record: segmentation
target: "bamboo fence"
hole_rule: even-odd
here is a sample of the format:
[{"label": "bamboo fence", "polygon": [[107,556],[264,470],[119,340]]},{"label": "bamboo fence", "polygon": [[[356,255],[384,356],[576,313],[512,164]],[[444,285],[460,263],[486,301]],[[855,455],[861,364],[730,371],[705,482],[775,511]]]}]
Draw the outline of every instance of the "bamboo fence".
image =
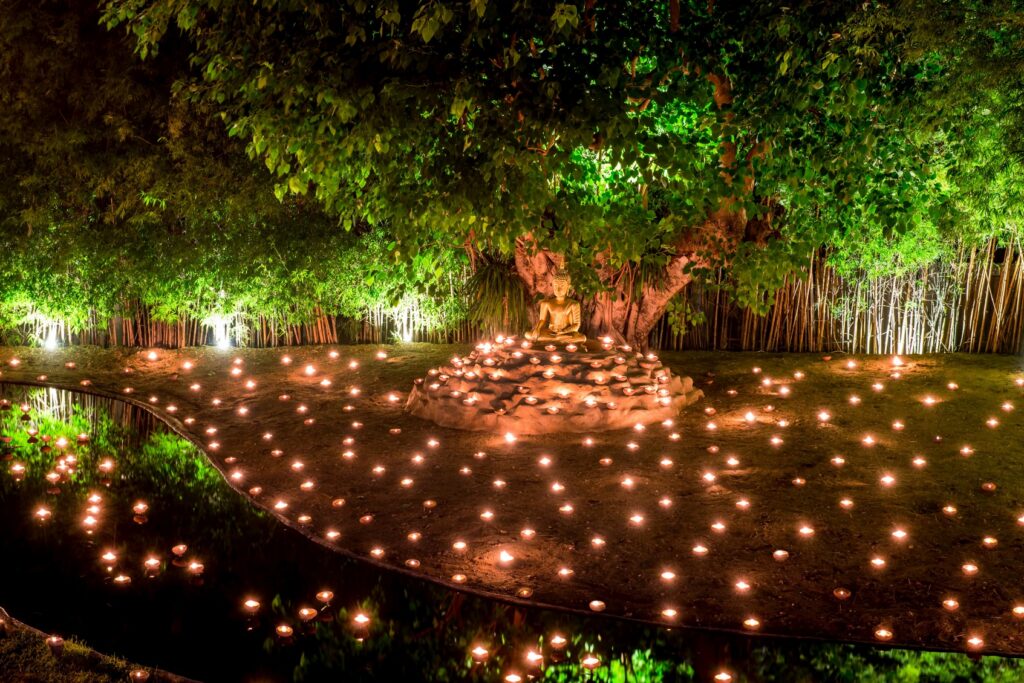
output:
[{"label": "bamboo fence", "polygon": [[[978,353],[1021,353],[1024,333],[1024,254],[1019,243],[1003,247],[992,241],[983,246],[961,247],[949,263],[935,262],[915,272],[872,279],[840,277],[829,264],[825,252],[814,255],[802,271],[787,278],[763,316],[738,306],[727,296],[728,272],[720,269],[711,282],[692,285],[684,292],[691,310],[702,314],[704,321],[681,332],[673,329],[666,316],[651,334],[651,347],[667,350],[718,350],[916,354],[958,351]],[[334,315],[317,306],[310,322],[292,325],[270,315],[236,315],[222,325],[236,345],[268,347],[314,344],[390,343],[398,340],[437,343],[469,343],[481,337],[481,328],[467,320],[438,329],[414,306],[397,314],[383,308],[372,309],[355,319]],[[217,343],[218,331],[211,325],[186,317],[172,323],[153,319],[150,310],[139,302],[125,302],[122,315],[101,326],[95,318],[82,331],[72,331],[59,322],[50,330],[23,329],[0,336],[0,343],[18,343],[52,336],[61,344],[91,344],[104,346],[183,347]]]},{"label": "bamboo fence", "polygon": [[910,354],[949,352],[1021,353],[1024,329],[1024,257],[1020,244],[1001,248],[994,240],[984,246],[960,248],[951,263],[935,262],[915,272],[892,277],[843,279],[830,267],[824,254],[816,254],[801,273],[788,278],[765,315],[757,315],[730,302],[724,291],[728,284],[727,273],[719,270],[713,283],[692,286],[687,294],[691,309],[703,313],[705,321],[679,333],[663,318],[652,334],[652,347],[675,350],[725,350],[814,352],[843,350],[851,353]]}]

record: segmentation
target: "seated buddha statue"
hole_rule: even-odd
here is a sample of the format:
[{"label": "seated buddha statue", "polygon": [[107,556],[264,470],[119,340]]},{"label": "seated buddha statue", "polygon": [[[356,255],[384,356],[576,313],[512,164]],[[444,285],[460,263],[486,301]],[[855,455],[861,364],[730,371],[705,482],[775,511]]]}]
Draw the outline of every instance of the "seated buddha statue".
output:
[{"label": "seated buddha statue", "polygon": [[526,339],[534,342],[581,343],[586,342],[586,336],[579,331],[581,322],[581,309],[579,303],[567,297],[571,284],[570,276],[565,270],[559,269],[552,278],[552,288],[555,296],[540,300],[538,320],[534,328],[524,335]]}]

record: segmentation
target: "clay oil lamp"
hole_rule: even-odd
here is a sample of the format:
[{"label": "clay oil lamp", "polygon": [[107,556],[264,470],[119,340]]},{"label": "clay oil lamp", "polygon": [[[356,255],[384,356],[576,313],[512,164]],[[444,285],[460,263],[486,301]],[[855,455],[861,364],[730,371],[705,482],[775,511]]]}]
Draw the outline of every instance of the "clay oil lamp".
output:
[{"label": "clay oil lamp", "polygon": [[50,650],[50,651],[54,658],[59,659],[62,657],[64,650],[64,639],[58,635],[51,635],[46,639],[46,643]]}]

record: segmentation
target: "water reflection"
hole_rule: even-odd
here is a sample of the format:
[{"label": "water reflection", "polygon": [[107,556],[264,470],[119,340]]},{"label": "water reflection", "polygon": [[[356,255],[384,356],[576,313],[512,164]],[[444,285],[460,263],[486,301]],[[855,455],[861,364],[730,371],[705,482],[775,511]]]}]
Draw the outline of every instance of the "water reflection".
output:
[{"label": "water reflection", "polygon": [[0,384],[0,512],[5,523],[0,527],[0,603],[16,617],[49,631],[80,637],[96,649],[203,680],[345,680],[604,681],[779,680],[871,680],[940,674],[949,680],[1016,680],[1024,671],[1015,660],[992,658],[974,661],[963,655],[880,650],[870,647],[757,639],[739,635],[671,630],[507,605],[379,571],[315,545],[256,509],[230,489],[199,452],[145,412],[121,402],[51,389],[31,389]]}]

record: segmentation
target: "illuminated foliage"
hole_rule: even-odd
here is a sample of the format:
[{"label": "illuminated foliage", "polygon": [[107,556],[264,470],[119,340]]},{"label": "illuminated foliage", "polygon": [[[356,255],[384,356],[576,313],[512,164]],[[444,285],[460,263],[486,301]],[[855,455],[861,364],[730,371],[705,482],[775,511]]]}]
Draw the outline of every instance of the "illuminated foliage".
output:
[{"label": "illuminated foliage", "polygon": [[[439,239],[508,256],[518,247],[566,254],[585,295],[611,290],[623,309],[603,322],[639,342],[676,292],[700,272],[725,261],[733,266],[732,294],[741,304],[763,309],[769,294],[819,246],[829,241],[848,249],[854,261],[872,260],[886,250],[940,252],[939,244],[956,233],[991,232],[993,219],[1006,224],[1006,195],[980,203],[970,198],[976,181],[958,162],[979,164],[1004,182],[1013,176],[984,161],[1008,145],[1020,94],[991,75],[1019,59],[1021,27],[1012,20],[1015,3],[882,3],[520,2],[510,6],[492,2],[274,2],[227,8],[204,0],[111,0],[105,4],[108,26],[127,25],[143,58],[175,46],[178,31],[186,36],[194,72],[179,82],[179,93],[222,113],[230,133],[274,174],[278,197],[313,195],[347,227],[386,224],[402,257],[434,247]],[[964,102],[964,86],[979,71],[989,74],[983,96],[1006,104],[1000,109]],[[987,133],[946,145],[960,125]],[[906,243],[899,235],[919,231],[923,235]],[[920,29],[938,19],[939,29]]]},{"label": "illuminated foliage", "polygon": [[[343,314],[391,310],[414,294],[427,317],[452,324],[464,315],[450,282],[463,279],[467,250],[471,264],[514,261],[528,299],[545,293],[544,263],[522,256],[565,254],[592,328],[609,327],[638,343],[687,284],[725,263],[731,269],[727,290],[741,305],[764,311],[774,290],[821,246],[833,247],[833,262],[850,278],[900,273],[948,255],[953,241],[1017,240],[1021,226],[1022,36],[1020,0],[903,0],[899,2],[556,2],[307,0],[234,4],[195,0],[118,0],[66,3],[8,0],[0,41],[0,155],[9,180],[0,191],[0,327],[39,317],[82,329],[94,310],[101,322],[141,300],[158,320],[260,313],[287,322],[309,322],[319,306]],[[375,266],[371,287],[381,298],[356,304],[348,298],[352,277],[335,277],[341,262]],[[447,292],[431,305],[423,297]]]}]

